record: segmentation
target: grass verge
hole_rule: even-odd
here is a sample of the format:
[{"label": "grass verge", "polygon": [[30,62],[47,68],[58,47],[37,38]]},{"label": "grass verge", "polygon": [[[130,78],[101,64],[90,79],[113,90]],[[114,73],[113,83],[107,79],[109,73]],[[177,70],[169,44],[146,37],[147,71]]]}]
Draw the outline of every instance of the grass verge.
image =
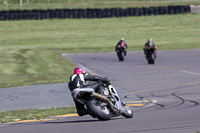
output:
[{"label": "grass verge", "polygon": [[17,121],[26,120],[40,119],[42,118],[49,117],[57,115],[62,115],[66,114],[75,113],[76,111],[75,107],[71,106],[69,107],[61,107],[57,108],[41,109],[31,109],[17,110],[13,110],[2,112],[0,110],[0,123],[17,122]]}]

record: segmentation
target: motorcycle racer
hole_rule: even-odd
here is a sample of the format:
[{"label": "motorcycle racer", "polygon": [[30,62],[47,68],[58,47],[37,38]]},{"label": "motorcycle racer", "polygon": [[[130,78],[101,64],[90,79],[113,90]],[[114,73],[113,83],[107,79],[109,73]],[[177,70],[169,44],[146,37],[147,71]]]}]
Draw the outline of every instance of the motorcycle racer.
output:
[{"label": "motorcycle racer", "polygon": [[124,39],[125,38],[121,38],[119,42],[117,44],[115,48],[116,53],[119,49],[124,49],[124,55],[126,56],[127,51],[125,50],[128,48],[127,44]]},{"label": "motorcycle racer", "polygon": [[152,49],[154,50],[154,54],[156,59],[156,52],[157,48],[153,42],[151,38],[149,39],[148,40],[143,47],[144,53],[146,56],[148,52],[148,51]]},{"label": "motorcycle racer", "polygon": [[[70,82],[69,80],[68,86],[71,92],[75,89],[80,88],[78,89],[85,88],[93,88],[95,91],[96,92],[100,91],[103,87],[102,82],[107,83],[105,82],[109,82],[108,78],[103,78],[99,76],[94,75],[90,75],[87,73],[86,73],[84,68],[79,66],[74,69],[74,73],[70,78]],[[83,106],[85,105],[79,102],[74,99],[72,100],[74,100],[78,115],[81,116],[88,114],[89,114],[89,111]],[[88,81],[102,81],[100,82],[96,82],[92,84],[86,83]]]}]

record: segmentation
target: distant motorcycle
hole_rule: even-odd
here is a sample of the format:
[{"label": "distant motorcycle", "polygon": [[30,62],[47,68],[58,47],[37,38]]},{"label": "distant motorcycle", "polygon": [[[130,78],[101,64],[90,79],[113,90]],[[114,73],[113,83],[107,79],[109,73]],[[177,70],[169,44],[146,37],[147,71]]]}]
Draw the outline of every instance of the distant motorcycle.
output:
[{"label": "distant motorcycle", "polygon": [[103,121],[108,120],[112,117],[121,115],[127,118],[131,118],[133,117],[133,113],[131,109],[126,104],[121,101],[119,96],[116,90],[111,84],[112,83],[108,82],[106,83],[101,83],[104,85],[104,89],[100,90],[100,92],[95,92],[93,88],[78,88],[73,90],[72,92],[72,96],[76,101],[86,105],[86,106],[90,113],[89,114],[93,117]]},{"label": "distant motorcycle", "polygon": [[119,61],[124,61],[124,50],[125,49],[121,48],[117,50],[117,54]]},{"label": "distant motorcycle", "polygon": [[156,57],[154,48],[149,48],[147,54],[146,53],[146,58],[148,62],[148,64],[154,64],[155,62]]}]

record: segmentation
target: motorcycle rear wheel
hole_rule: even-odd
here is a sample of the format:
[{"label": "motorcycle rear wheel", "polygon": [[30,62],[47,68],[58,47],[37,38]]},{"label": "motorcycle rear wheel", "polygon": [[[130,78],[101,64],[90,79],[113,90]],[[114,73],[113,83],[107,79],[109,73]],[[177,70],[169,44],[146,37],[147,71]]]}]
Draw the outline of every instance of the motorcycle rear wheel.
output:
[{"label": "motorcycle rear wheel", "polygon": [[92,115],[96,116],[99,120],[104,121],[109,120],[111,118],[111,114],[110,111],[107,106],[104,105],[103,107],[100,103],[99,105],[99,102],[95,99],[90,99],[92,100],[88,100],[86,103],[86,105],[87,109],[91,112],[89,113],[92,113]]}]

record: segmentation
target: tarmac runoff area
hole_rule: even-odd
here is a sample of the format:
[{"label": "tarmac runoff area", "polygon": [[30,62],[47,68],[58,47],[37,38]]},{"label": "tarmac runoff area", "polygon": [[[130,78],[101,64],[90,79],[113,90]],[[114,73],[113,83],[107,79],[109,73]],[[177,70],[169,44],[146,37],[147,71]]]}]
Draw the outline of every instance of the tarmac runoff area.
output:
[{"label": "tarmac runoff area", "polygon": [[[40,85],[24,86],[20,87],[4,88],[0,88],[0,111],[15,110],[25,109],[40,108],[46,108],[59,107],[70,106],[74,106],[74,104],[73,100],[71,96],[71,93],[67,86],[68,86],[67,83],[62,83],[58,84],[54,84]],[[116,88],[121,99],[125,102],[135,101],[142,100],[137,97],[133,96],[129,98],[125,98],[129,93],[128,91],[121,89],[117,86]]]}]

